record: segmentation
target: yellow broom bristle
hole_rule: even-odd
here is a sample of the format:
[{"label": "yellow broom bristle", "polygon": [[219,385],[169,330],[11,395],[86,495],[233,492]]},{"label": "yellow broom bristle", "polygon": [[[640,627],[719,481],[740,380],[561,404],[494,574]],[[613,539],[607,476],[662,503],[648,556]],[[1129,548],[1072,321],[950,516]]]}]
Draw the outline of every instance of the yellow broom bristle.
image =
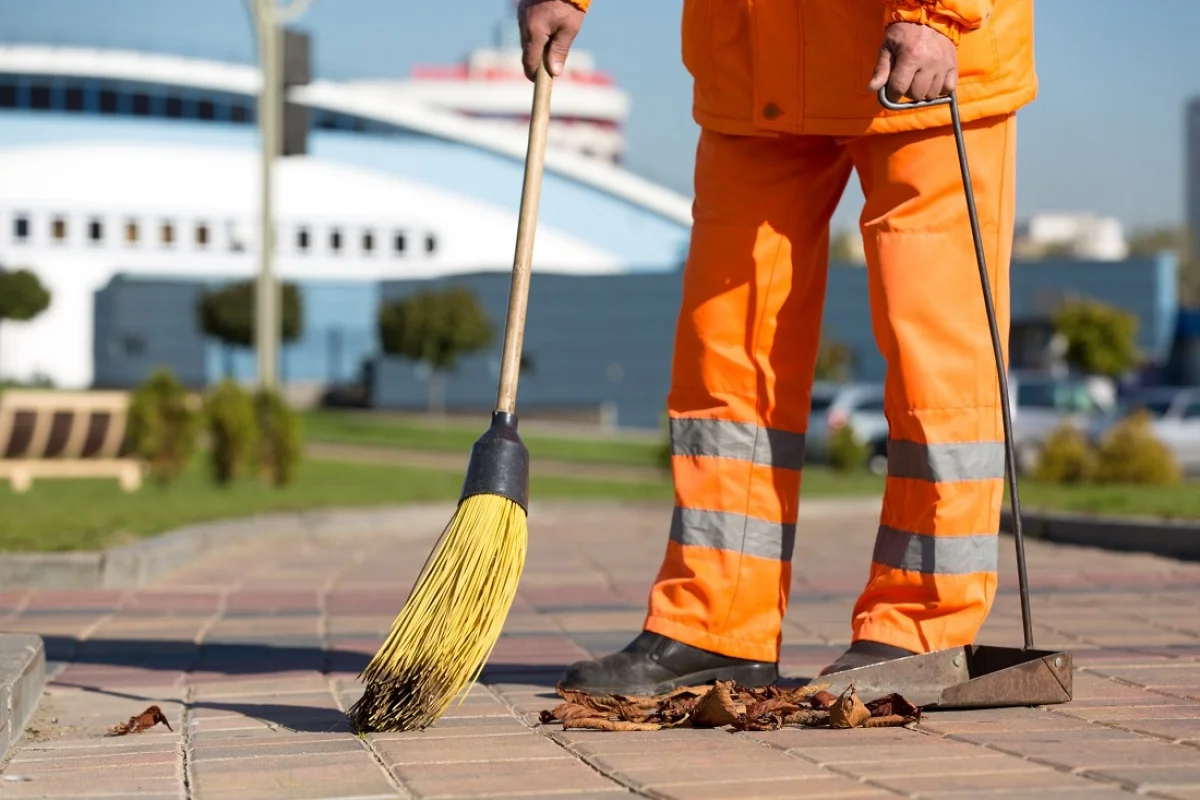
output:
[{"label": "yellow broom bristle", "polygon": [[526,512],[520,505],[503,496],[482,493],[462,500],[393,625],[389,637],[361,675],[366,684],[363,696],[349,711],[349,718],[359,732],[420,730],[437,721],[458,694],[474,684],[495,646],[512,603],[525,562],[528,536]]}]

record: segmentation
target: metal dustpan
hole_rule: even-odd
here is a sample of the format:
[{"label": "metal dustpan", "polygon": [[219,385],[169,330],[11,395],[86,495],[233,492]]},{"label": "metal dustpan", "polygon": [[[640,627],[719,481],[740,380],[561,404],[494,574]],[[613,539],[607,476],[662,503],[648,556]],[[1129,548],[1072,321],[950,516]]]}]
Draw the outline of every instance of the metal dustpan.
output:
[{"label": "metal dustpan", "polygon": [[956,95],[921,102],[893,103],[886,97],[886,87],[879,92],[879,102],[890,111],[949,105],[967,203],[985,304],[994,347],[1004,425],[1007,474],[1012,513],[1024,634],[1024,648],[974,645],[907,657],[817,678],[816,683],[830,683],[828,691],[842,693],[852,681],[862,700],[867,701],[896,692],[915,705],[938,709],[1028,706],[1066,703],[1072,699],[1073,658],[1069,653],[1034,649],[1029,593],[1014,454],[1010,400],[999,334],[991,292]]}]

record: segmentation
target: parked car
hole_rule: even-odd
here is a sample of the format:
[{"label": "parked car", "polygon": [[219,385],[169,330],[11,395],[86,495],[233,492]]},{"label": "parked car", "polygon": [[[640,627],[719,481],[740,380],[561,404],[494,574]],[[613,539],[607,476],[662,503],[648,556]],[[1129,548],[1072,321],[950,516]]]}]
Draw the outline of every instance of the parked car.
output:
[{"label": "parked car", "polygon": [[1012,407],[1015,458],[1019,474],[1029,474],[1037,468],[1047,438],[1056,429],[1063,425],[1070,425],[1086,435],[1105,414],[1105,410],[1097,401],[1086,379],[1078,377],[1062,377],[1044,373],[1015,371],[1009,375],[1009,390]]},{"label": "parked car", "polygon": [[1187,387],[1183,388],[1162,387],[1141,389],[1124,398],[1113,412],[1096,421],[1090,430],[1090,437],[1094,443],[1098,443],[1113,425],[1136,411],[1143,410],[1149,415],[1152,431],[1174,455],[1182,470],[1190,474],[1200,474],[1200,387]]},{"label": "parked car", "polygon": [[884,388],[882,384],[862,383],[842,384],[819,382],[813,388],[806,446],[807,459],[819,463],[828,463],[830,439],[836,431],[848,425],[869,448],[868,467],[877,475],[886,474],[888,425],[884,412]]}]

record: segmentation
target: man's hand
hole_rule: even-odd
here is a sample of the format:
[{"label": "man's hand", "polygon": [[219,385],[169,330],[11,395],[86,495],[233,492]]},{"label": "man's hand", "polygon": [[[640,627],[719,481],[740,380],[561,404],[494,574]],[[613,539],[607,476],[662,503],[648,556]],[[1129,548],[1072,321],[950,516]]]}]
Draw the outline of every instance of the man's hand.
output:
[{"label": "man's hand", "polygon": [[535,80],[539,59],[547,58],[547,69],[553,77],[561,76],[570,46],[581,28],[585,13],[565,0],[520,0],[517,11],[523,52],[523,63],[526,76],[531,80]]},{"label": "man's hand", "polygon": [[927,26],[915,23],[897,22],[887,27],[876,68],[868,88],[875,93],[886,84],[888,98],[894,103],[906,96],[915,101],[930,100],[947,95],[956,88],[958,78],[957,63],[957,50],[953,42],[944,35]]}]

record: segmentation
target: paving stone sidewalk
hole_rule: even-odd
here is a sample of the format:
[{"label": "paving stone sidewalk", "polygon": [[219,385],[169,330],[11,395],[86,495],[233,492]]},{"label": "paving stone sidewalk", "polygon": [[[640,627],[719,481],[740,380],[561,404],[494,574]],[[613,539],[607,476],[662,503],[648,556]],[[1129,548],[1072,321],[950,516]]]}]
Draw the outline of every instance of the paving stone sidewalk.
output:
[{"label": "paving stone sidewalk", "polygon": [[[450,510],[435,524],[429,512],[411,520],[427,535],[415,541],[387,530],[304,541],[254,541],[210,555],[146,587],[128,591],[0,592],[0,629],[44,635],[52,678],[38,712],[2,773],[0,797],[254,798],[615,798],[982,797],[1114,798],[1129,795],[1200,800],[1200,565],[1030,542],[1029,553],[1038,646],[1070,648],[1077,660],[1074,702],[1053,708],[930,713],[917,729],[793,730],[746,734],[698,730],[614,734],[537,726],[537,712],[554,705],[553,686],[566,662],[622,646],[642,622],[646,592],[662,553],[669,508],[655,506],[551,506],[534,509],[528,565],[520,592],[483,683],[433,728],[421,733],[355,737],[342,716],[359,691],[356,676],[379,644]],[[846,644],[851,605],[864,579],[872,545],[874,510],[859,503],[811,505],[802,515],[782,665],[788,675],[812,675]],[[1010,540],[1003,538],[1001,596],[981,641],[1015,646],[1022,640]],[[105,730],[152,705],[160,705],[171,723],[132,737],[104,737]]]}]

